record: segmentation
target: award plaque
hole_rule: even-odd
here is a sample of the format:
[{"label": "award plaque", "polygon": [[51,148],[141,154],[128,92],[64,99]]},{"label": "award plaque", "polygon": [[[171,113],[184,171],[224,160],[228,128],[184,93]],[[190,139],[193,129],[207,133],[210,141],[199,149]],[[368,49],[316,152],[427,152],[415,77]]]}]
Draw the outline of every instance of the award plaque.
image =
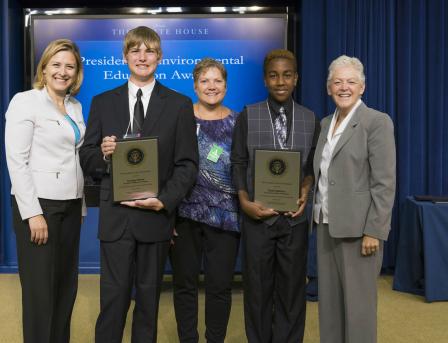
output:
[{"label": "award plaque", "polygon": [[256,149],[254,161],[254,201],[258,202],[269,208],[282,212],[296,212],[298,209],[297,201],[300,195],[301,165],[301,155],[299,151],[283,150],[268,150]]},{"label": "award plaque", "polygon": [[125,139],[116,141],[116,147],[112,157],[112,166],[111,170],[113,190],[113,200],[116,202],[133,200],[153,197],[157,197],[158,193],[158,142],[157,138],[152,138],[142,137],[144,138]]}]

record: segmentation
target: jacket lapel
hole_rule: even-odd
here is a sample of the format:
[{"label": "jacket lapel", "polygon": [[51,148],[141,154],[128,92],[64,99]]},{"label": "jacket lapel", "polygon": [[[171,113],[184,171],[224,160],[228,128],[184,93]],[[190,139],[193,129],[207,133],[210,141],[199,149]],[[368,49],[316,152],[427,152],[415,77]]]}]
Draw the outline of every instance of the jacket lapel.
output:
[{"label": "jacket lapel", "polygon": [[[114,100],[114,104],[113,108],[116,109],[115,115],[118,120],[119,126],[123,136],[126,133],[130,123],[129,103],[129,99],[128,88],[127,83],[122,86],[116,89],[116,96]],[[124,137],[122,137],[116,137],[120,139]]]},{"label": "jacket lapel", "polygon": [[162,99],[166,96],[163,88],[160,83],[156,81],[148,106],[144,123],[143,128],[143,133],[146,135],[150,135],[150,133],[161,116],[165,103]]},{"label": "jacket lapel", "polygon": [[334,158],[342,148],[350,139],[354,133],[359,122],[359,113],[363,108],[364,104],[362,102],[359,107],[358,107],[353,115],[353,116],[342,134],[333,151],[332,157],[332,161]]}]

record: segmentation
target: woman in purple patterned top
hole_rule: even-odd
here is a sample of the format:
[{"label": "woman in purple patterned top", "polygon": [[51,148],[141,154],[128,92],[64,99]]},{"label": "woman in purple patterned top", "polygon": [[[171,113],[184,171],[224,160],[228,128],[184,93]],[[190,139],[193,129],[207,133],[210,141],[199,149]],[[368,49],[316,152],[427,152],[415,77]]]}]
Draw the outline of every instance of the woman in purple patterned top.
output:
[{"label": "woman in purple patterned top", "polygon": [[198,306],[198,279],[202,265],[205,278],[205,320],[206,328],[205,337],[208,342],[224,342],[231,305],[231,286],[239,243],[239,228],[237,195],[231,181],[230,166],[230,154],[233,129],[237,114],[222,104],[226,91],[227,72],[221,63],[213,59],[205,58],[195,66],[193,73],[194,81],[194,88],[199,101],[194,104],[200,160],[197,181],[190,193],[179,206],[174,243],[171,250],[171,259],[173,270],[174,304],[179,338],[181,342],[199,342],[199,335],[197,330]]}]

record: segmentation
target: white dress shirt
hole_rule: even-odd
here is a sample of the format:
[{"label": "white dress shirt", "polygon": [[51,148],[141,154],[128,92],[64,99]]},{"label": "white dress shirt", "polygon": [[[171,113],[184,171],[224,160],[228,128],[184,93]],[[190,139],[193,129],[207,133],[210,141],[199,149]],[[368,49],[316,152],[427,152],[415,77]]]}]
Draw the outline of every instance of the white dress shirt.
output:
[{"label": "white dress shirt", "polygon": [[155,80],[147,85],[143,87],[139,87],[130,81],[128,81],[129,99],[130,124],[128,128],[127,133],[132,132],[133,128],[134,107],[137,100],[137,93],[140,88],[142,91],[142,100],[144,111],[144,116],[146,119],[146,113],[152,92],[154,88],[155,84]]},{"label": "white dress shirt", "polygon": [[314,214],[313,218],[316,223],[319,223],[320,212],[322,212],[323,223],[328,224],[328,170],[332,157],[334,149],[356,110],[363,101],[359,99],[348,115],[344,118],[334,133],[333,132],[339,114],[337,109],[334,114],[327,135],[327,139],[323,149],[320,167],[320,173],[314,208]]},{"label": "white dress shirt", "polygon": [[[42,90],[34,89],[16,94],[11,101],[6,114],[5,138],[6,158],[12,186],[11,191],[15,196],[21,216],[23,220],[43,213],[38,198],[57,200],[66,200],[82,198],[84,182],[83,175],[79,161],[79,149],[84,140],[85,127],[81,105],[76,99],[67,95],[64,102],[66,112],[76,124],[80,131],[80,140],[76,144],[74,131],[71,125],[58,110],[44,87]],[[83,206],[83,216],[87,213],[84,205]]]}]

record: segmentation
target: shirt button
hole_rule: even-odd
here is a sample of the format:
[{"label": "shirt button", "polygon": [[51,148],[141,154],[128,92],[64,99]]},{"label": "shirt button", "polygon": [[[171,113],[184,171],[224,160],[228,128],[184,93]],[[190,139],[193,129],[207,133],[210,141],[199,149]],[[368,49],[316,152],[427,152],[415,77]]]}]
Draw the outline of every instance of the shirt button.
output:
[{"label": "shirt button", "polygon": [[330,181],[330,185],[335,185],[335,182],[334,181]]}]

